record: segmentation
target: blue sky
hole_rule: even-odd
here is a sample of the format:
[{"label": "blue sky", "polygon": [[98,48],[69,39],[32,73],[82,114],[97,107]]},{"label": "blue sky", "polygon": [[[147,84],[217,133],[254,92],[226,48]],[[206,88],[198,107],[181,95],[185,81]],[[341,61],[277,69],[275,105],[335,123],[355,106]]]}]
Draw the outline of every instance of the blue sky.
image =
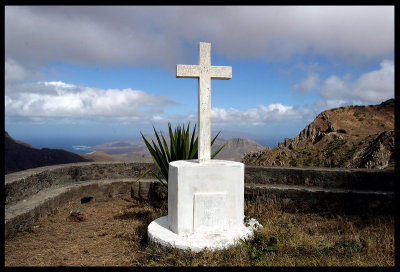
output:
[{"label": "blue sky", "polygon": [[14,138],[51,148],[54,141],[70,141],[76,144],[95,144],[112,140],[137,138],[141,133],[152,133],[152,125],[161,130],[167,129],[167,124],[197,123],[197,79],[176,78],[176,64],[197,64],[198,42],[211,42],[211,65],[232,66],[232,80],[211,80],[212,130],[225,132],[227,137],[234,136],[252,138],[263,144],[273,147],[285,137],[293,138],[323,110],[346,105],[364,105],[377,104],[394,97],[394,6],[218,6],[214,7],[170,6],[5,6],[5,129]]}]

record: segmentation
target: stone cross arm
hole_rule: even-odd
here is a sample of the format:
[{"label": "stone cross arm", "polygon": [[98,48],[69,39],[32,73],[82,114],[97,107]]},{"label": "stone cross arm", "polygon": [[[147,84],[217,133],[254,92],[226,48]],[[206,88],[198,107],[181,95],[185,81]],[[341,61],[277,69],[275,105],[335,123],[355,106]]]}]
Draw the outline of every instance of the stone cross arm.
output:
[{"label": "stone cross arm", "polygon": [[211,112],[211,79],[228,79],[232,78],[232,67],[228,66],[211,66],[211,44],[209,43],[199,42],[198,65],[177,65],[176,74],[177,78],[198,78],[198,117],[199,137],[198,154],[199,162],[201,163],[209,161],[211,156],[211,122],[210,118]]},{"label": "stone cross arm", "polygon": [[177,65],[177,73],[176,77],[179,78],[199,78],[202,76],[210,77],[212,79],[222,79],[227,80],[232,78],[232,67],[228,66],[210,66],[206,68],[208,69],[203,69],[206,67],[202,67],[198,65]]}]

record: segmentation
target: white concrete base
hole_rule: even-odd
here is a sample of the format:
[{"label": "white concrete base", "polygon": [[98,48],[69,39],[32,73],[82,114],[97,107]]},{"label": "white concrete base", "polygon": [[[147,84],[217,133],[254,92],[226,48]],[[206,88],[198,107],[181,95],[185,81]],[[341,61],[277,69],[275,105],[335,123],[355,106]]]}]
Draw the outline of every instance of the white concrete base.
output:
[{"label": "white concrete base", "polygon": [[243,224],[244,212],[244,164],[238,162],[222,160],[211,160],[206,163],[199,163],[197,160],[174,161],[169,164],[168,195],[168,216],[169,228],[177,234],[208,233],[222,233],[226,231],[234,231]]},{"label": "white concrete base", "polygon": [[252,237],[254,229],[255,230],[263,226],[256,220],[251,218],[247,224],[243,224],[241,228],[238,228],[234,231],[226,231],[222,233],[200,233],[184,234],[178,235],[169,229],[168,216],[164,216],[153,221],[149,224],[147,232],[148,236],[148,241],[158,243],[164,246],[170,245],[183,250],[190,249],[195,252],[198,252],[204,249],[214,250],[226,248],[239,243],[239,239],[247,239]]}]

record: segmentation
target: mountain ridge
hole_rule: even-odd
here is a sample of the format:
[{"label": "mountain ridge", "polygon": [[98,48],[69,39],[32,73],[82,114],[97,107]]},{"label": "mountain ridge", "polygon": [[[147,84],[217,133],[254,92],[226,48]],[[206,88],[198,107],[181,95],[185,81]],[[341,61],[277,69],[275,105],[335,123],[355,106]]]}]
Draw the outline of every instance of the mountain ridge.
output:
[{"label": "mountain ridge", "polygon": [[[152,158],[142,138],[135,141],[122,140],[104,143],[93,147],[96,150],[104,152],[110,155],[117,160],[126,161],[134,161],[153,162]],[[225,146],[215,158],[218,159],[240,161],[245,153],[256,151],[263,149],[265,147],[252,140],[239,138],[233,138],[226,140],[221,140],[217,138],[212,147],[212,152],[214,152],[225,143]],[[155,141],[155,135],[146,135],[145,138],[151,142],[151,138]],[[167,143],[169,143],[169,138],[165,135]]]},{"label": "mountain ridge", "polygon": [[49,149],[47,148],[37,149],[33,147],[28,144],[14,139],[5,130],[5,146],[4,150],[5,154],[5,174],[43,166],[79,162],[87,162],[92,161],[82,157],[77,154],[60,149]]},{"label": "mountain ridge", "polygon": [[250,152],[243,157],[242,162],[249,165],[313,167],[371,168],[385,168],[394,164],[394,98],[377,105],[359,106],[348,106],[330,109],[322,112],[294,138],[285,138],[283,142],[279,142],[276,148],[267,148],[258,152]]}]

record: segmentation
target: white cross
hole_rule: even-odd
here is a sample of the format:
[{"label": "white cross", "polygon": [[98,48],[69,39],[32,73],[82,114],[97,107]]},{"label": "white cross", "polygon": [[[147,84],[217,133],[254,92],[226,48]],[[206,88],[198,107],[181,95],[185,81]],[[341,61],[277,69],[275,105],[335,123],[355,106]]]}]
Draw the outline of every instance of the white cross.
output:
[{"label": "white cross", "polygon": [[177,65],[177,78],[198,78],[198,125],[199,129],[198,154],[198,158],[200,163],[209,161],[211,157],[211,122],[210,118],[211,112],[211,79],[228,79],[232,78],[232,67],[228,66],[211,66],[211,43],[200,42],[198,49],[198,65]]}]

